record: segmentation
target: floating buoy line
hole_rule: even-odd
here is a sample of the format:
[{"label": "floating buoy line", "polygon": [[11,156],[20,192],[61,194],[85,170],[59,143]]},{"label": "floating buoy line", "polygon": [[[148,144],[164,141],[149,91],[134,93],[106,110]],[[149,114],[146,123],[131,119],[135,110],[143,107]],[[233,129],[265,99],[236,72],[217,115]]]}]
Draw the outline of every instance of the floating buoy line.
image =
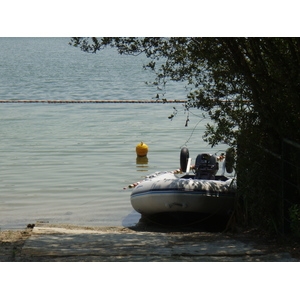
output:
[{"label": "floating buoy line", "polygon": [[169,103],[186,103],[186,101],[184,100],[165,100],[145,101],[136,101],[132,100],[124,101],[111,101],[107,100],[81,101],[70,101],[50,100],[15,100],[17,101],[11,100],[0,100],[0,103],[39,103],[58,104],[69,104],[80,103],[78,104],[85,103],[89,103],[93,104],[102,103],[135,103],[133,104],[141,103],[145,104],[160,103],[164,103],[162,104]]}]

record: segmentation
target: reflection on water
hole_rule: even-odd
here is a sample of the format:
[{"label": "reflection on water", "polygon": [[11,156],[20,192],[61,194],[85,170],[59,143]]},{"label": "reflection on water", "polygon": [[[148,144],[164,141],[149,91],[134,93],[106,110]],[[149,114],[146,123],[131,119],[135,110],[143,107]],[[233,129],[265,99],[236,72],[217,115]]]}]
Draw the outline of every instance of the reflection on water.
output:
[{"label": "reflection on water", "polygon": [[139,155],[136,159],[136,163],[137,171],[148,171],[148,158],[147,156],[139,157]]},{"label": "reflection on water", "polygon": [[127,227],[134,226],[139,223],[140,219],[141,219],[141,215],[139,213],[134,210],[132,210],[131,213],[126,216],[122,221],[122,226]]}]

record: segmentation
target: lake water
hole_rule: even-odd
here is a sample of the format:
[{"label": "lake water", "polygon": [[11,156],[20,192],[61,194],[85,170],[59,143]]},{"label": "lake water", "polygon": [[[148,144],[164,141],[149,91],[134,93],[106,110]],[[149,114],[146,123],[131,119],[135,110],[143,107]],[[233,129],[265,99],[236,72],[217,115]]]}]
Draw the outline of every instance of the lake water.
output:
[{"label": "lake water", "polygon": [[[188,141],[187,145],[193,158],[201,151],[215,152],[225,148],[221,146],[212,150],[202,139],[205,125],[208,121],[191,115],[189,126],[185,127],[186,115],[182,104],[124,103],[84,103],[62,104],[34,103],[0,103],[0,151],[0,229],[19,229],[37,221],[48,221],[52,223],[66,223],[91,226],[131,226],[138,222],[140,215],[132,209],[130,202],[130,189],[122,189],[133,182],[140,181],[145,176],[157,171],[174,170],[179,168],[179,159],[180,147]],[[93,101],[97,100],[116,101],[151,101],[157,92],[155,87],[147,85],[143,82],[153,80],[155,75],[142,69],[145,58],[118,55],[114,50],[109,49],[99,54],[88,54],[68,45],[69,38],[0,38],[0,101]],[[166,95],[169,100],[186,100],[186,91],[182,84],[172,84],[166,88]],[[135,147],[141,140],[149,146],[148,161],[137,161]],[[179,112],[171,122],[168,117],[173,111],[174,106]],[[201,111],[195,110],[194,113],[200,115]]]}]

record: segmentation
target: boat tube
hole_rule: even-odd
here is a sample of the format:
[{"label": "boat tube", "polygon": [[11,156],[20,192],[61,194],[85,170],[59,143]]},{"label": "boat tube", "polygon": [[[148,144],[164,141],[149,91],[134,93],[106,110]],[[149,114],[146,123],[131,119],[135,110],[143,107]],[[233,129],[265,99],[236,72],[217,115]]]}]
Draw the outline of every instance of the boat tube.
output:
[{"label": "boat tube", "polygon": [[[131,203],[134,209],[143,215],[150,215],[169,212],[191,212],[205,214],[227,215],[232,211],[234,203],[236,187],[236,180],[233,178],[229,178],[223,175],[216,175],[219,168],[218,164],[217,157],[211,154],[203,153],[197,156],[195,165],[193,168],[195,175],[185,174],[181,177],[175,172],[158,172],[146,177],[146,179],[136,185],[131,194]],[[187,149],[183,149],[184,154],[180,156],[182,165],[187,166],[183,160],[184,155],[189,160]]]}]

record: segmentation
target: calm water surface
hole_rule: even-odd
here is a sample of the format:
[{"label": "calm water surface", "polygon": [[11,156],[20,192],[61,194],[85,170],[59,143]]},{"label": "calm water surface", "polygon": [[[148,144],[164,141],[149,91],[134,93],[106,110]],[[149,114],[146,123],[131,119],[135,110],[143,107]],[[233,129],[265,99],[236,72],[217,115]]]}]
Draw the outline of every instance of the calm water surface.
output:
[{"label": "calm water surface", "polygon": [[[194,159],[199,152],[212,150],[201,139],[207,119],[201,122],[194,128],[200,119],[196,117],[191,118],[190,127],[184,127],[186,118],[182,104],[152,104],[104,103],[56,104],[34,103],[0,103],[1,140],[0,175],[0,229],[24,228],[28,223],[39,221],[48,221],[52,223],[68,223],[80,225],[107,226],[128,226],[136,224],[141,216],[132,209],[130,202],[130,189],[122,189],[156,171],[179,169],[179,157],[180,147],[193,135],[187,144]],[[68,38],[0,38],[1,51],[0,70],[0,100],[65,100],[69,101],[116,100],[120,101],[133,100],[150,101],[156,94],[156,89],[143,83],[154,78],[153,74],[144,71],[142,66],[146,59],[141,57],[120,56],[110,49],[99,55],[86,54],[68,45]],[[166,89],[166,96],[170,99],[184,100],[186,93],[182,85],[172,85]],[[148,161],[136,161],[135,147],[141,140],[149,145]],[[168,118],[174,106],[181,112],[172,122]],[[224,150],[220,147],[212,151]]]}]

